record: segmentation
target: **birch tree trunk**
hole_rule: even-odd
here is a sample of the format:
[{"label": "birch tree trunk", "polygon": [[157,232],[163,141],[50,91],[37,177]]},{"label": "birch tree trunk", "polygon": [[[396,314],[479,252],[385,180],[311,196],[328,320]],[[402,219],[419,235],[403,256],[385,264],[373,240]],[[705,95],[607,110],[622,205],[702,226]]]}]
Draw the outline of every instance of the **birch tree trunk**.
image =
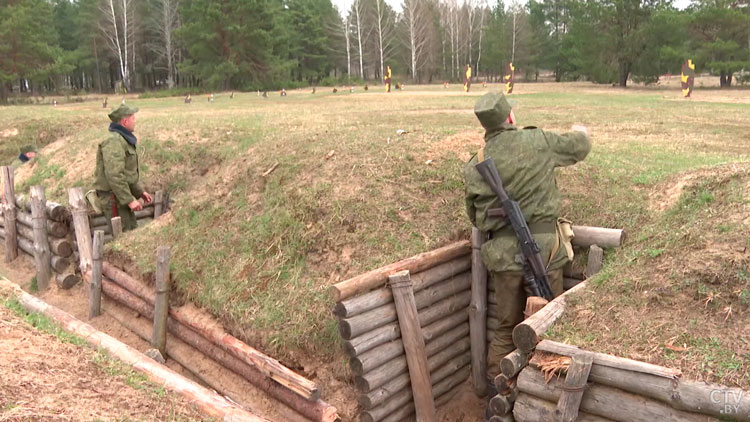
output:
[{"label": "birch tree trunk", "polygon": [[351,51],[350,42],[349,25],[350,21],[348,15],[344,24],[344,33],[346,42],[347,64],[347,76],[350,77],[351,75],[351,56],[350,49]]},{"label": "birch tree trunk", "polygon": [[359,57],[359,69],[360,77],[364,80],[363,54],[362,39],[362,35],[361,4],[361,0],[355,0],[354,5],[354,11],[356,23],[357,36]]}]

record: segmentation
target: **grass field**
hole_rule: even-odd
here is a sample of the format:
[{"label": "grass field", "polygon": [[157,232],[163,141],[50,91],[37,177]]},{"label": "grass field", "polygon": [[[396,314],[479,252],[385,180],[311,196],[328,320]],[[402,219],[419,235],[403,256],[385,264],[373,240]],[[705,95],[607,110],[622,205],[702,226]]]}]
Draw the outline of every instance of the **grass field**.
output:
[{"label": "grass field", "polygon": [[[293,91],[286,97],[261,98],[254,93],[217,94],[213,104],[197,97],[187,106],[181,98],[126,100],[141,109],[136,124],[144,179],[148,189],[167,188],[175,201],[172,215],[130,234],[111,246],[110,254],[150,278],[158,244],[173,245],[172,267],[180,294],[220,317],[238,336],[299,368],[312,361],[327,361],[337,379],[347,378],[327,286],[372,268],[468,236],[470,226],[463,209],[462,165],[483,144],[482,131],[472,112],[475,100],[486,90],[478,86],[467,95],[456,86],[416,86],[388,95],[379,90],[331,93],[328,89]],[[689,101],[681,98],[678,89],[620,89],[583,84],[518,84],[513,99],[519,123],[562,132],[576,122],[589,125],[594,150],[584,163],[559,171],[558,184],[565,195],[564,214],[578,224],[625,228],[629,234],[627,247],[607,253],[605,271],[594,281],[594,294],[581,298],[552,335],[557,338],[627,356],[681,367],[688,375],[750,387],[749,309],[750,305],[750,197],[750,91],[699,89]],[[69,186],[91,186],[96,144],[105,135],[107,119],[99,101],[64,105],[4,107],[0,115],[0,152],[9,161],[18,145],[35,142],[48,144],[35,164],[17,172],[17,189],[43,182],[52,198],[64,199]],[[278,167],[265,178],[261,175],[278,162]]]}]

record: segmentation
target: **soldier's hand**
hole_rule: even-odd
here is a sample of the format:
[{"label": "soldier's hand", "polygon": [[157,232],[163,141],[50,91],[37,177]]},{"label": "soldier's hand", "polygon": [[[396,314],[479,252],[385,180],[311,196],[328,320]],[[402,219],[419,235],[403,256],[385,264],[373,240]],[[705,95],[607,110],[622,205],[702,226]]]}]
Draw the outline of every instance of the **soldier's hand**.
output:
[{"label": "soldier's hand", "polygon": [[588,135],[588,130],[586,126],[580,125],[573,125],[571,128],[572,131],[576,131],[584,133],[584,134]]},{"label": "soldier's hand", "polygon": [[153,198],[152,197],[149,193],[145,192],[144,192],[142,196],[142,198],[144,201],[144,205],[148,205],[152,203],[153,202]]},{"label": "soldier's hand", "polygon": [[137,211],[142,210],[142,206],[140,202],[137,200],[135,200],[128,203],[128,207],[129,207],[131,211]]}]

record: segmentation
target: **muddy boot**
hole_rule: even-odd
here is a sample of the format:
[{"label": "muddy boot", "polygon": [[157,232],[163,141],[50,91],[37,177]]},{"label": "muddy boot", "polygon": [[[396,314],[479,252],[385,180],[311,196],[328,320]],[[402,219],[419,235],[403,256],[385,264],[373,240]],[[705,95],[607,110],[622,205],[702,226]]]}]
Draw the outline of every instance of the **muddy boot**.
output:
[{"label": "muddy boot", "polygon": [[493,413],[490,407],[490,400],[498,394],[498,392],[493,379],[487,378],[487,401],[485,413],[484,422],[488,422],[493,415]]}]

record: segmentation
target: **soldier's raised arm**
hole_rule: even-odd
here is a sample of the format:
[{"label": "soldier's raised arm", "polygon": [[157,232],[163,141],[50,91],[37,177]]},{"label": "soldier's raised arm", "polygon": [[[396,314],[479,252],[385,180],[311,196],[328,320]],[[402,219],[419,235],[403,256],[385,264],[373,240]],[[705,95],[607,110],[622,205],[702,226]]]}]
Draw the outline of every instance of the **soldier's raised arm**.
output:
[{"label": "soldier's raised arm", "polygon": [[544,132],[545,137],[550,148],[554,156],[555,164],[559,167],[572,165],[583,160],[587,156],[591,149],[591,144],[587,128],[580,125],[573,125],[570,132],[562,134],[558,134],[551,132]]}]

